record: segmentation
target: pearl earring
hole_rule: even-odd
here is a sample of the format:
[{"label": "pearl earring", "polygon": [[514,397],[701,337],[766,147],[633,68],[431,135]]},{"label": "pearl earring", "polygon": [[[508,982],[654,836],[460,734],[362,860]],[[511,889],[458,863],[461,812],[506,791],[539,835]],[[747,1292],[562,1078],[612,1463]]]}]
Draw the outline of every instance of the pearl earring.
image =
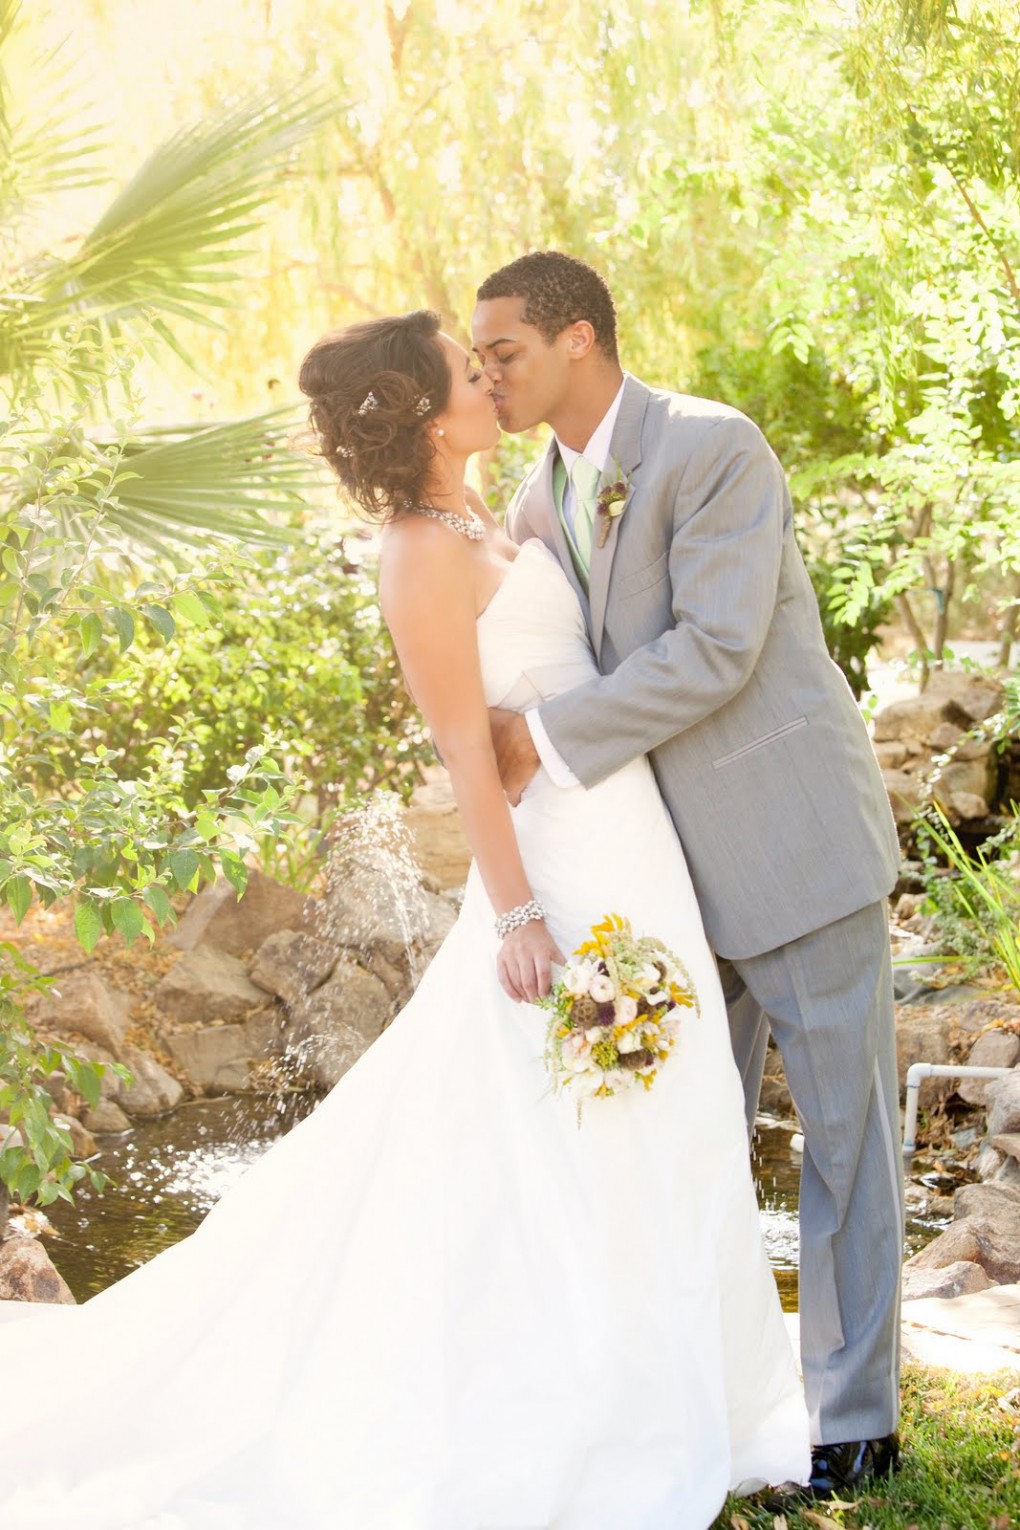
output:
[{"label": "pearl earring", "polygon": [[441,427],[436,429],[435,435],[442,437],[445,435],[445,430]]}]

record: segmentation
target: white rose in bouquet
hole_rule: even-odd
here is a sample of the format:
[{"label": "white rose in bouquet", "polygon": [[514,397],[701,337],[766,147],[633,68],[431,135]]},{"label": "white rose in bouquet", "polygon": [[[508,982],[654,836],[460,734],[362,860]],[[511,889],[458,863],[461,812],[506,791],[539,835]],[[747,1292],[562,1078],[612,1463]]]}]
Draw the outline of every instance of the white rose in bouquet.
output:
[{"label": "white rose in bouquet", "polygon": [[611,979],[603,974],[596,974],[591,980],[589,991],[591,998],[600,1003],[612,1001],[615,996],[615,987]]},{"label": "white rose in bouquet", "polygon": [[637,1001],[630,994],[624,994],[617,999],[615,1005],[615,1015],[616,1023],[622,1025],[629,1025],[636,1019],[638,1011]]},{"label": "white rose in bouquet", "polygon": [[590,985],[594,972],[593,964],[587,960],[580,963],[570,964],[565,967],[561,981],[568,992],[575,996],[582,996],[589,993]]}]

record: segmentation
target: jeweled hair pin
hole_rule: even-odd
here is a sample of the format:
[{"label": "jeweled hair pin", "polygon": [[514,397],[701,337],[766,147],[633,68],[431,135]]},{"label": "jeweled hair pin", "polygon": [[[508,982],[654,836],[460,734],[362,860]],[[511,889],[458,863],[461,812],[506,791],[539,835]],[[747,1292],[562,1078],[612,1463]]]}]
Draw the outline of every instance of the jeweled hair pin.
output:
[{"label": "jeweled hair pin", "polygon": [[378,402],[373,392],[370,390],[358,408],[357,412],[358,416],[363,416],[378,407]]}]

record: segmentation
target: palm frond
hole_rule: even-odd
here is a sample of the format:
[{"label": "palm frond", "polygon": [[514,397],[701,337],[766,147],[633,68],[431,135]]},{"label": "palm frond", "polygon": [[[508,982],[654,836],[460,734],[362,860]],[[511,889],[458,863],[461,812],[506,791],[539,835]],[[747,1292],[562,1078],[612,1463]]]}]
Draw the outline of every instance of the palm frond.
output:
[{"label": "palm frond", "polygon": [[[107,327],[117,321],[148,321],[173,316],[211,324],[216,311],[228,305],[221,288],[235,275],[248,238],[259,224],[258,211],[279,181],[281,168],[306,136],[338,109],[335,99],[298,85],[282,91],[264,91],[224,111],[219,117],[182,130],[153,153],[69,258],[40,260],[20,274],[15,286],[22,301],[0,315],[0,370],[10,374],[38,363],[51,337],[69,322],[84,319]],[[172,329],[164,328],[163,337],[176,347]]]},{"label": "palm frond", "polygon": [[0,0],[0,216],[8,233],[39,200],[79,187],[95,185],[105,178],[98,158],[106,142],[100,128],[84,121],[80,99],[59,46],[36,54],[27,66],[32,81],[27,115],[16,117],[13,105],[15,93],[11,88],[11,65],[19,72],[26,72],[26,62],[11,55],[26,43],[20,0]]},{"label": "palm frond", "polygon": [[293,533],[266,517],[303,507],[320,479],[311,460],[288,444],[296,420],[292,410],[277,410],[231,422],[166,426],[140,430],[125,443],[122,461],[123,478],[106,512],[109,522],[130,540],[172,556],[174,543],[202,544],[211,535],[282,547],[293,539]]}]

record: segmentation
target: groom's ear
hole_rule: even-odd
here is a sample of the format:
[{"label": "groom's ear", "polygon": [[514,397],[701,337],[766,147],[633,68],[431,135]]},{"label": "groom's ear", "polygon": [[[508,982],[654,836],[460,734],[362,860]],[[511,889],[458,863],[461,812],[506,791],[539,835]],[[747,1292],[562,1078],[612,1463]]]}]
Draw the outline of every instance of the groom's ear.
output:
[{"label": "groom's ear", "polygon": [[581,319],[566,327],[559,338],[565,341],[566,353],[571,360],[580,360],[589,354],[595,345],[595,333],[591,322]]}]

